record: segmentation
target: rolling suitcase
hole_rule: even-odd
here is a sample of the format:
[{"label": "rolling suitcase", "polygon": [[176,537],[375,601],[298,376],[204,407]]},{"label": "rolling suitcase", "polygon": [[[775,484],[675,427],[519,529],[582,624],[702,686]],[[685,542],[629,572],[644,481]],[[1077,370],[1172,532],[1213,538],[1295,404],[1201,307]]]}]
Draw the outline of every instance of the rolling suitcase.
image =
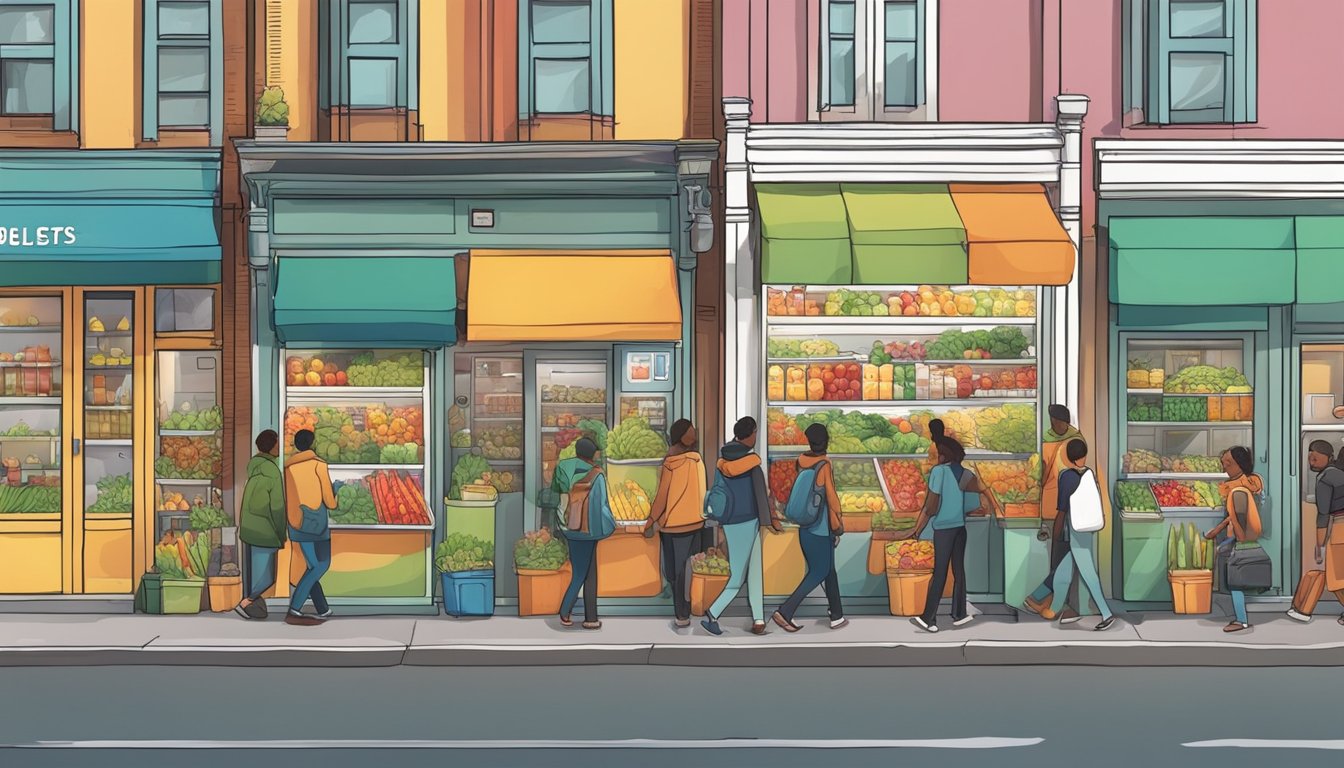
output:
[{"label": "rolling suitcase", "polygon": [[1323,593],[1325,584],[1325,574],[1323,570],[1312,570],[1304,573],[1294,593],[1292,604],[1293,609],[1305,616],[1312,616],[1317,604]]}]

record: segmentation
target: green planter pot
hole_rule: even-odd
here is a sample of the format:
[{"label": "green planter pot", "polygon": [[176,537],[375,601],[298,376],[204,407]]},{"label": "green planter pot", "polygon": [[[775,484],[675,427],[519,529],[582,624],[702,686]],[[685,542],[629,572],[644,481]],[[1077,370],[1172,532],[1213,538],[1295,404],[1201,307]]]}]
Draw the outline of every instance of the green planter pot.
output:
[{"label": "green planter pot", "polygon": [[206,582],[202,580],[192,580],[162,579],[161,584],[162,606],[164,614],[195,614],[200,612],[203,592]]}]

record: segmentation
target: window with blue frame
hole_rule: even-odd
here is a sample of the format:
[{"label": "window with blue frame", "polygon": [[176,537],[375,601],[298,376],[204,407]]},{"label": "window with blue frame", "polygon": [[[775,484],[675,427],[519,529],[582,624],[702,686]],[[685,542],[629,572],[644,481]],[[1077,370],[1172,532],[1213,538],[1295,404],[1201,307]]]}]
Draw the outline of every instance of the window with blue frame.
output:
[{"label": "window with blue frame", "polygon": [[214,145],[222,140],[223,103],[222,0],[144,0],[143,105],[143,131],[147,140],[159,140],[163,132],[190,131],[208,131]]},{"label": "window with blue frame", "polygon": [[416,54],[418,30],[417,3],[406,0],[332,0],[321,5],[326,17],[329,42],[323,62],[323,74],[328,84],[323,105],[366,110],[393,109],[414,109],[416,98]]},{"label": "window with blue frame", "polygon": [[612,0],[520,0],[519,19],[519,112],[523,119],[547,115],[613,115],[614,83],[612,25]]},{"label": "window with blue frame", "polygon": [[863,120],[899,119],[911,117],[926,104],[926,83],[936,75],[936,62],[930,50],[930,20],[936,20],[937,0],[824,0],[821,19],[820,50],[818,56],[818,110],[824,118],[831,115]]},{"label": "window with blue frame", "polygon": [[51,0],[44,2],[29,0],[0,0],[0,118],[39,121],[25,125],[48,127],[54,130],[70,130],[77,123],[73,73],[77,71],[77,5],[75,0]]},{"label": "window with blue frame", "polygon": [[1256,118],[1256,40],[1257,0],[1127,0],[1125,7],[1125,106],[1128,121],[1155,124],[1205,124],[1254,122]]}]

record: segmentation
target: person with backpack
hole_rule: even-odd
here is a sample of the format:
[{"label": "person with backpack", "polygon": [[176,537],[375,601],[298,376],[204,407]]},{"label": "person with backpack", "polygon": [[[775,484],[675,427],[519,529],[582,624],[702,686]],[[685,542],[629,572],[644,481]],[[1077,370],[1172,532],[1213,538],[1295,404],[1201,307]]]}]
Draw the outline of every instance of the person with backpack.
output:
[{"label": "person with backpack", "polygon": [[1080,438],[1075,438],[1066,445],[1064,451],[1069,466],[1059,475],[1056,507],[1058,524],[1063,527],[1068,549],[1054,575],[1053,600],[1049,610],[1064,622],[1062,612],[1063,604],[1067,598],[1068,587],[1076,572],[1079,579],[1097,605],[1102,618],[1093,631],[1107,631],[1114,623],[1114,616],[1103,594],[1093,549],[1096,532],[1104,528],[1104,515],[1099,484],[1094,472],[1084,464],[1089,451],[1086,442]]},{"label": "person with backpack", "polygon": [[596,459],[597,445],[592,439],[585,437],[575,441],[576,456],[559,462],[554,473],[551,490],[562,497],[563,502],[558,512],[563,535],[567,542],[572,569],[571,581],[562,600],[559,616],[560,623],[567,628],[573,626],[571,616],[581,588],[584,600],[584,629],[599,630],[602,625],[597,612],[598,589],[597,544],[615,531],[615,521],[609,503],[605,476]]},{"label": "person with backpack", "polygon": [[645,529],[646,535],[652,535],[655,530],[661,530],[661,556],[665,578],[672,590],[676,628],[690,627],[691,610],[689,590],[690,558],[704,549],[706,480],[703,459],[697,450],[699,437],[691,421],[680,418],[668,430],[671,444],[661,467],[656,494],[651,505],[650,517]]},{"label": "person with backpack", "polygon": [[1204,535],[1212,541],[1226,530],[1231,550],[1226,563],[1220,568],[1222,584],[1230,591],[1235,618],[1222,630],[1227,633],[1242,631],[1250,628],[1246,605],[1245,588],[1263,589],[1272,586],[1272,562],[1257,541],[1262,532],[1262,524],[1256,497],[1264,491],[1264,481],[1253,472],[1253,458],[1249,448],[1237,445],[1221,454],[1221,463],[1230,480],[1218,486],[1226,512],[1225,519]]},{"label": "person with backpack", "polygon": [[966,518],[967,514],[987,514],[996,502],[988,491],[981,488],[974,473],[963,466],[965,451],[960,442],[944,435],[937,443],[938,463],[930,472],[925,502],[914,528],[901,538],[918,538],[928,524],[932,523],[934,531],[934,571],[929,585],[923,614],[912,618],[910,623],[930,633],[938,632],[936,617],[950,568],[954,578],[952,612],[953,626],[963,626],[971,621],[966,591],[965,552],[967,541]]},{"label": "person with backpack", "polygon": [[806,564],[806,572],[800,584],[772,616],[772,620],[787,632],[798,632],[801,628],[793,622],[793,617],[805,597],[819,586],[823,586],[827,599],[831,630],[840,629],[849,623],[843,614],[834,551],[843,532],[838,495],[835,487],[833,469],[827,456],[830,434],[824,425],[815,422],[804,431],[810,449],[797,460],[798,473],[785,507],[785,519],[799,526],[799,541]]},{"label": "person with backpack", "polygon": [[1060,497],[1059,480],[1062,473],[1069,471],[1071,466],[1064,449],[1072,440],[1085,440],[1080,431],[1071,424],[1072,416],[1068,408],[1060,404],[1053,404],[1048,407],[1049,426],[1043,437],[1041,453],[1042,479],[1041,486],[1041,508],[1045,515],[1037,539],[1050,541],[1049,554],[1050,570],[1036,589],[1025,598],[1022,606],[1048,620],[1058,618],[1061,624],[1070,624],[1081,620],[1080,604],[1076,579],[1070,583],[1068,599],[1059,615],[1051,609],[1053,587],[1058,569],[1069,549],[1067,525],[1054,514]]},{"label": "person with backpack", "polygon": [[763,567],[760,529],[769,527],[778,532],[783,528],[771,515],[765,477],[759,456],[752,452],[756,443],[758,426],[754,417],[744,417],[733,426],[734,439],[721,448],[713,483],[706,497],[705,517],[721,525],[727,545],[729,566],[729,580],[725,588],[709,608],[701,625],[715,636],[723,634],[718,620],[746,583],[748,588],[748,600],[753,620],[751,631],[759,636],[767,633],[763,612]]},{"label": "person with backpack", "polygon": [[[1310,443],[1308,450],[1308,466],[1316,473],[1315,498],[1316,513],[1315,563],[1323,568],[1323,577],[1309,585],[1305,583],[1312,572],[1305,574],[1295,596],[1293,609],[1288,612],[1289,617],[1301,622],[1310,622],[1321,589],[1331,591],[1339,601],[1344,605],[1344,467],[1335,458],[1335,450],[1329,441],[1316,440]],[[1344,614],[1337,621],[1344,626]]]},{"label": "person with backpack", "polygon": [[[321,624],[332,615],[332,609],[326,599],[320,581],[330,568],[332,561],[331,533],[329,523],[330,513],[337,510],[337,502],[327,463],[314,452],[315,432],[304,429],[294,435],[295,454],[286,460],[283,475],[289,540],[297,544],[306,564],[306,569],[292,592],[285,623],[298,626],[313,626]],[[301,611],[310,596],[318,617],[306,616]]]}]

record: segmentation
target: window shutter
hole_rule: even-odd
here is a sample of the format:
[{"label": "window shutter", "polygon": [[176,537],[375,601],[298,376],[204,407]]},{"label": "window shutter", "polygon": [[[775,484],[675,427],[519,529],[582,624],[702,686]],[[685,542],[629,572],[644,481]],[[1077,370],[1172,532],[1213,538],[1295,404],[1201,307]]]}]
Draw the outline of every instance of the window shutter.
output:
[{"label": "window shutter", "polygon": [[1170,83],[1169,76],[1170,44],[1169,29],[1170,23],[1165,0],[1147,0],[1147,19],[1148,39],[1146,48],[1148,60],[1145,75],[1147,82],[1147,97],[1146,112],[1149,121],[1158,124],[1170,124]]},{"label": "window shutter", "polygon": [[283,24],[282,18],[283,10],[282,4],[284,0],[267,0],[265,8],[266,51],[266,85],[285,88],[282,66],[283,56],[282,46]]},{"label": "window shutter", "polygon": [[1235,122],[1256,123],[1257,81],[1257,0],[1233,0],[1232,5],[1234,41],[1234,59],[1229,68],[1235,83],[1235,90],[1233,95],[1231,119]]}]

